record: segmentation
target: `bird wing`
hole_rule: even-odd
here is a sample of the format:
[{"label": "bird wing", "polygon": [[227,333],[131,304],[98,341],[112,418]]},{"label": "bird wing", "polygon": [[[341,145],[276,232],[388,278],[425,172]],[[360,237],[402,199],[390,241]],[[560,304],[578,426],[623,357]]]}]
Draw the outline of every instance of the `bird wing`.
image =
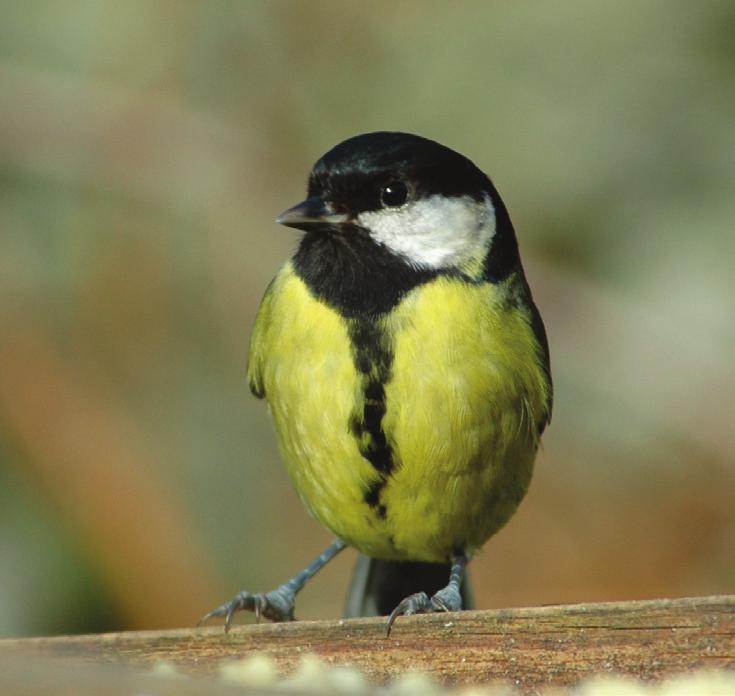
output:
[{"label": "bird wing", "polygon": [[539,436],[542,434],[546,426],[550,423],[553,404],[553,385],[550,366],[550,357],[548,341],[544,325],[538,309],[531,298],[529,305],[530,310],[531,326],[533,330],[540,347],[541,353],[540,357],[547,388],[547,400],[539,427]]},{"label": "bird wing", "polygon": [[265,397],[265,389],[263,381],[263,372],[267,346],[266,333],[271,323],[271,311],[275,278],[268,286],[265,292],[257,314],[250,342],[248,361],[247,376],[250,389],[254,396],[261,399]]}]

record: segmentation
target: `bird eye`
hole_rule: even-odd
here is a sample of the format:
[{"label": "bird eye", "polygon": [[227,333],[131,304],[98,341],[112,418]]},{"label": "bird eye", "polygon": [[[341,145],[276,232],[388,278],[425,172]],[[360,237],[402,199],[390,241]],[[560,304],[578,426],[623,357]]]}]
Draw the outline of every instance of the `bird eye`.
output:
[{"label": "bird eye", "polygon": [[402,205],[408,200],[408,189],[405,183],[398,181],[393,181],[381,187],[380,192],[380,200],[383,206],[390,207],[397,207]]}]

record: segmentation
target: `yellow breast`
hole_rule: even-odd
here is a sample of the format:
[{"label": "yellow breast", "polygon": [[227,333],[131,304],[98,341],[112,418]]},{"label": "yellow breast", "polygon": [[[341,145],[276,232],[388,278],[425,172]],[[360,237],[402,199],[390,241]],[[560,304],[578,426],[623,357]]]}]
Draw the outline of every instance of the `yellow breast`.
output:
[{"label": "yellow breast", "polygon": [[[526,312],[506,300],[507,288],[441,277],[414,290],[377,325],[391,359],[380,390],[374,389],[376,377],[358,369],[354,343],[355,327],[325,304],[317,301],[287,263],[273,283],[261,307],[252,340],[248,374],[255,391],[264,392],[275,421],[281,453],[298,492],[311,512],[340,538],[370,556],[444,562],[455,550],[477,548],[512,515],[529,485],[537,444],[537,423],[549,396],[540,362],[539,347]],[[383,447],[390,460],[388,469],[380,471],[369,451],[377,446],[370,427],[355,427],[377,407]]]}]

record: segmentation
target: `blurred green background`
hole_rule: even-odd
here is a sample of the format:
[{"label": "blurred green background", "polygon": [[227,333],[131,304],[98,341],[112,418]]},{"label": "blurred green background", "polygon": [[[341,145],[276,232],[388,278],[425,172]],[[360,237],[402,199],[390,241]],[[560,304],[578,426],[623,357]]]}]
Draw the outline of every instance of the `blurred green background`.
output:
[{"label": "blurred green background", "polygon": [[[297,233],[274,225],[274,215],[301,198],[310,164],[338,141],[360,132],[381,129],[416,131],[464,153],[491,175],[512,213],[530,282],[550,336],[557,400],[530,494],[517,515],[472,564],[479,607],[731,592],[735,584],[735,298],[735,82],[732,1],[481,2],[45,1],[0,4],[0,636],[194,625],[199,616],[240,589],[269,590],[311,559],[331,538],[298,503],[278,458],[266,409],[246,389],[245,366],[250,327],[266,284],[297,244]],[[354,555],[350,550],[304,589],[297,607],[300,618],[339,617]]]}]

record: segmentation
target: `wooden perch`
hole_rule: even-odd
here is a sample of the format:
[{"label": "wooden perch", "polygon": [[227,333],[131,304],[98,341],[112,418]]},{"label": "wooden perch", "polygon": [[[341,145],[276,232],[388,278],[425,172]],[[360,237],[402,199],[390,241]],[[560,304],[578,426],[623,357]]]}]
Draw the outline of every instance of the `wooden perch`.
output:
[{"label": "wooden perch", "polygon": [[389,639],[385,635],[385,618],[236,626],[227,636],[221,627],[0,641],[0,659],[33,655],[49,664],[58,660],[121,664],[146,669],[161,661],[173,663],[179,671],[191,674],[214,673],[223,661],[236,660],[255,650],[271,656],[283,674],[292,670],[304,654],[314,653],[329,664],[348,664],[358,667],[371,679],[382,683],[409,670],[422,670],[444,685],[478,684],[504,680],[527,692],[546,685],[570,685],[594,674],[615,673],[650,681],[702,668],[735,668],[735,595],[677,599],[587,604],[441,614],[399,618]]}]

